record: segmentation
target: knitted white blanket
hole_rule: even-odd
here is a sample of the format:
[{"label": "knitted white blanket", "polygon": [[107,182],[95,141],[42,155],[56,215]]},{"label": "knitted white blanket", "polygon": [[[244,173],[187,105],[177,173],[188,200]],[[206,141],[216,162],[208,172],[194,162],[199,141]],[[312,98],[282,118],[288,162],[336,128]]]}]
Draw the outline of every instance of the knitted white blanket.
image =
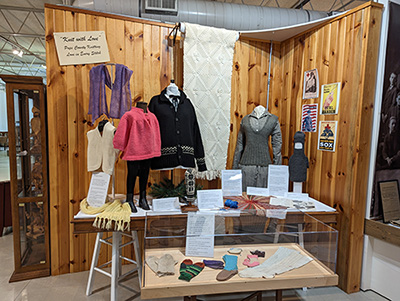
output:
[{"label": "knitted white blanket", "polygon": [[233,61],[234,47],[239,32],[205,26],[185,23],[186,29],[186,35],[184,41],[184,84],[185,92],[194,105],[200,129],[205,152],[205,159],[207,167],[207,172],[196,172],[196,177],[211,180],[221,176],[221,170],[226,169],[227,154],[230,130],[231,78]]}]

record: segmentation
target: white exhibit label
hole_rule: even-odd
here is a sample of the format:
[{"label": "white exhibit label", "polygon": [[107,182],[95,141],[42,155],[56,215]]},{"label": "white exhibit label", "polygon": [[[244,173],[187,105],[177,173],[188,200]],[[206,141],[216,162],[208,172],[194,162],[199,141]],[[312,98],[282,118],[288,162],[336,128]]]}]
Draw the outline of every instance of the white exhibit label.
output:
[{"label": "white exhibit label", "polygon": [[274,196],[280,196],[285,197],[288,191],[289,183],[289,173],[288,166],[284,165],[274,165],[270,164],[268,167],[268,186],[270,194]]},{"label": "white exhibit label", "polygon": [[105,204],[110,179],[110,175],[103,172],[93,172],[92,175],[88,193],[87,200],[88,204],[93,207],[100,207]]},{"label": "white exhibit label", "polygon": [[209,213],[189,212],[187,219],[187,228],[186,245],[185,256],[205,257],[210,258],[214,258],[214,244],[215,222],[215,215]]},{"label": "white exhibit label", "polygon": [[286,196],[294,201],[302,201],[307,202],[309,199],[309,194],[307,193],[302,193],[288,192]]},{"label": "white exhibit label", "polygon": [[212,209],[221,208],[224,206],[223,201],[222,189],[213,189],[209,190],[198,190],[197,193],[198,208],[201,209]]},{"label": "white exhibit label", "polygon": [[285,219],[286,219],[286,215],[287,211],[286,209],[267,209],[266,212],[266,217],[270,218]]},{"label": "white exhibit label", "polygon": [[160,212],[161,211],[180,211],[179,205],[179,201],[178,197],[171,197],[169,198],[165,198],[153,199],[152,202],[152,210]]},{"label": "white exhibit label", "polygon": [[269,190],[268,188],[252,187],[247,187],[247,195],[253,195],[266,196],[270,196]]},{"label": "white exhibit label", "polygon": [[53,32],[60,65],[62,66],[67,65],[88,64],[106,62],[110,61],[109,51],[107,45],[106,36],[104,31],[84,31],[79,32]]},{"label": "white exhibit label", "polygon": [[241,196],[242,194],[242,171],[240,170],[223,170],[221,171],[222,175],[222,186],[223,196]]},{"label": "white exhibit label", "polygon": [[278,205],[283,206],[289,208],[293,208],[293,201],[291,199],[279,197],[271,197],[270,200],[270,204],[273,205]]}]

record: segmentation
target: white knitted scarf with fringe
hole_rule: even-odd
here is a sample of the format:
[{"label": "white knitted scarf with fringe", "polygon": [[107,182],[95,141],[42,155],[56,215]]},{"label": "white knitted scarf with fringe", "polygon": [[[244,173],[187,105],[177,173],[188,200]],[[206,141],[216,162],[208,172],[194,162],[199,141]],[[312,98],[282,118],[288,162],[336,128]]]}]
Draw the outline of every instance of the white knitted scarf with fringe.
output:
[{"label": "white knitted scarf with fringe", "polygon": [[186,33],[184,41],[184,87],[185,91],[195,108],[197,118],[201,133],[205,154],[205,159],[207,167],[207,171],[203,172],[196,172],[196,177],[211,180],[221,176],[221,170],[226,169],[227,155],[230,131],[231,78],[232,72],[234,50],[234,46],[238,36],[238,32],[229,30],[193,24],[185,23],[186,29]]}]

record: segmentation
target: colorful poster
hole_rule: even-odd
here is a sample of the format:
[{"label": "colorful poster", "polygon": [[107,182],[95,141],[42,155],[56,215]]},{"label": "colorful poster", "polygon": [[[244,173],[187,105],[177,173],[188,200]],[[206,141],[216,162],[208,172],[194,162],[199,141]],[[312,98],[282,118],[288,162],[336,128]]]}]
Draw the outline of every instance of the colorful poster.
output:
[{"label": "colorful poster", "polygon": [[336,83],[328,84],[326,84],[322,86],[321,100],[321,110],[320,114],[337,114],[338,112],[340,96],[340,82]]},{"label": "colorful poster", "polygon": [[304,74],[303,95],[303,99],[319,98],[319,82],[318,73],[317,69],[312,69],[314,70],[306,71]]},{"label": "colorful poster", "polygon": [[337,127],[337,121],[320,121],[319,126],[318,146],[318,150],[330,151],[334,152],[335,150],[336,143]]},{"label": "colorful poster", "polygon": [[303,132],[316,132],[317,126],[317,124],[318,104],[304,104],[302,108],[301,130]]}]

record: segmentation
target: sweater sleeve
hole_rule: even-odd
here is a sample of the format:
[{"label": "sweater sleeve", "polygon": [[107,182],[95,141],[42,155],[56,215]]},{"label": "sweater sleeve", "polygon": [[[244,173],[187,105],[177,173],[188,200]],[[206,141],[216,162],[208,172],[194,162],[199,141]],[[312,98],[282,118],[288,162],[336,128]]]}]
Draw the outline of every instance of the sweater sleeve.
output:
[{"label": "sweater sleeve", "polygon": [[206,164],[205,161],[205,156],[204,149],[202,141],[200,129],[198,124],[196,114],[194,108],[192,104],[192,108],[194,113],[194,139],[195,143],[194,148],[194,154],[196,161],[198,169],[198,171],[202,172],[207,170]]},{"label": "sweater sleeve", "polygon": [[128,143],[129,136],[130,132],[129,122],[128,121],[127,114],[124,114],[121,119],[113,139],[113,145],[115,149],[120,149],[118,150],[124,151]]},{"label": "sweater sleeve", "polygon": [[148,105],[148,110],[154,114],[155,114],[155,110],[156,98],[157,97],[153,96],[150,101]]},{"label": "sweater sleeve", "polygon": [[280,126],[278,118],[277,118],[275,126],[273,131],[271,135],[271,142],[273,153],[273,164],[277,165],[281,165],[282,163],[281,146],[282,148],[282,138]]},{"label": "sweater sleeve", "polygon": [[239,163],[243,152],[244,146],[244,136],[242,126],[242,124],[243,118],[240,125],[240,128],[238,134],[236,146],[234,154],[232,169],[238,169],[239,167]]}]

